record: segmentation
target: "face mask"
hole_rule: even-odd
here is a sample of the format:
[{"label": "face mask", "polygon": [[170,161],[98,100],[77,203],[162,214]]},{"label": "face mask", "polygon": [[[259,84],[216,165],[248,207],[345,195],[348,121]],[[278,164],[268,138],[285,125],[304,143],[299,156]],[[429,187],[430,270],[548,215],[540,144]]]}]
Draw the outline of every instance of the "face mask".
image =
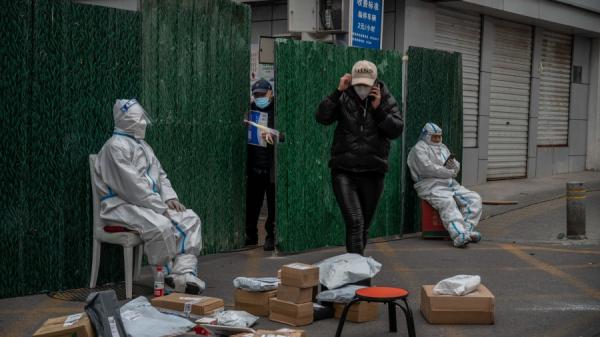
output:
[{"label": "face mask", "polygon": [[432,146],[440,146],[442,144],[441,140],[438,142],[434,142],[432,141],[432,137],[431,135],[427,135],[426,140],[427,143]]},{"label": "face mask", "polygon": [[255,99],[255,103],[259,109],[260,108],[263,109],[270,105],[270,99],[266,97],[260,97]]},{"label": "face mask", "polygon": [[145,133],[148,123],[145,121],[147,120],[141,120],[136,127],[134,131],[134,137],[137,139],[144,139],[145,137]]},{"label": "face mask", "polygon": [[371,87],[366,86],[362,85],[357,85],[353,87],[355,91],[362,100],[364,100],[369,94],[371,90]]}]

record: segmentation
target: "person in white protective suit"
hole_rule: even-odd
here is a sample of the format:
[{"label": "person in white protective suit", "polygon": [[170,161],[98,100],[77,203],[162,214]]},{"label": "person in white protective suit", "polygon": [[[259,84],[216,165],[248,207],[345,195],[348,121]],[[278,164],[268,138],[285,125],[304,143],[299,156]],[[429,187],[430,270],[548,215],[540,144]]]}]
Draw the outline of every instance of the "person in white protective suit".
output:
[{"label": "person in white protective suit", "polygon": [[180,202],[165,172],[150,146],[144,141],[146,128],[151,123],[148,115],[136,99],[127,100],[117,99],[113,109],[115,127],[112,137],[106,142],[98,154],[95,166],[95,176],[94,180],[101,202],[100,218],[106,221],[119,223],[127,228],[138,232],[144,242],[144,248],[150,265],[163,265],[166,272],[165,283],[176,291],[197,294],[205,290],[205,283],[197,277],[197,256],[202,248],[201,227],[201,220],[193,211],[185,208]]},{"label": "person in white protective suit", "polygon": [[478,223],[481,216],[482,208],[481,198],[478,194],[463,187],[454,179],[460,171],[460,163],[453,157],[448,149],[442,142],[442,129],[434,123],[427,123],[422,130],[421,137],[415,146],[410,150],[407,161],[418,196],[431,204],[439,213],[443,224],[451,236],[455,247],[464,247],[470,242],[478,243],[481,239],[480,233],[474,230]]}]

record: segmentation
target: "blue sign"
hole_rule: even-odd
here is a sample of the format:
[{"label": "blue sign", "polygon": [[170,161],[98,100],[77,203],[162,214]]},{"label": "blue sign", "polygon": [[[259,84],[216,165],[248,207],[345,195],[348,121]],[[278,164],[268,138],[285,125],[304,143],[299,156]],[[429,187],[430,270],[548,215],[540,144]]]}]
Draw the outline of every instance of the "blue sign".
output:
[{"label": "blue sign", "polygon": [[383,0],[352,0],[352,16],[350,34],[350,45],[356,47],[376,49],[381,49],[381,45],[383,14]]}]

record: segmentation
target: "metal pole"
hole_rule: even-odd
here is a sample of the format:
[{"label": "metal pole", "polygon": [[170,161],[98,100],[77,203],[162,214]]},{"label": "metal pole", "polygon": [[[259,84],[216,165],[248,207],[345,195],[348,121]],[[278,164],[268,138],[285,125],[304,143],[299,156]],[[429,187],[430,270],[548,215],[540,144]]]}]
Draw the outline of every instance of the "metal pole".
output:
[{"label": "metal pole", "polygon": [[585,205],[586,191],[582,182],[567,182],[567,239],[585,239],[586,229],[585,231],[586,224]]}]

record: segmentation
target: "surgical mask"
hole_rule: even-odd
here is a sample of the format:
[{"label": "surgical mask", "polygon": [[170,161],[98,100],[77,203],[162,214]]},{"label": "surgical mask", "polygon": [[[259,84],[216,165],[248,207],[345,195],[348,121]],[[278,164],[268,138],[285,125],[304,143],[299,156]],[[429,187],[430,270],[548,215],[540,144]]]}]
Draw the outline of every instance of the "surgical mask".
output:
[{"label": "surgical mask", "polygon": [[255,99],[255,104],[256,104],[258,108],[263,109],[269,106],[270,102],[270,99],[267,97],[260,97]]},{"label": "surgical mask", "polygon": [[136,126],[134,132],[134,137],[137,139],[143,139],[145,138],[145,134],[148,124],[146,120],[144,119],[142,119]]},{"label": "surgical mask", "polygon": [[371,87],[363,85],[355,85],[354,88],[355,91],[359,97],[363,100],[369,95],[371,91]]},{"label": "surgical mask", "polygon": [[438,142],[433,142],[432,139],[432,135],[427,135],[426,137],[426,141],[429,145],[434,146],[438,146],[438,147],[442,144],[441,140]]}]

